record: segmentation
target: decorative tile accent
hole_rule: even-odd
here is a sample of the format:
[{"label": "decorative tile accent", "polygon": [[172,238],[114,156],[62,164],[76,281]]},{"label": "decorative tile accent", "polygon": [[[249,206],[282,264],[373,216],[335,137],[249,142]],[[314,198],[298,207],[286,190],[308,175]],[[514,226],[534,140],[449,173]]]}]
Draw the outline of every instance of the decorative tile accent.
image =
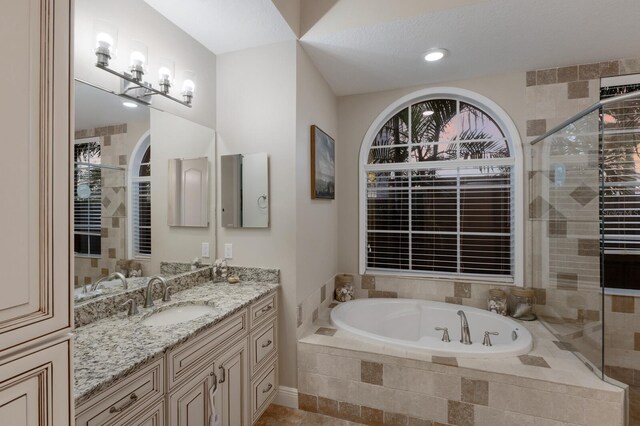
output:
[{"label": "decorative tile accent", "polygon": [[550,368],[549,364],[546,361],[543,357],[538,356],[524,355],[523,355],[518,356],[518,357],[522,363],[522,364],[530,366],[542,367],[545,368]]},{"label": "decorative tile accent", "polygon": [[640,351],[640,333],[636,332],[634,334],[634,351]]},{"label": "decorative tile accent", "polygon": [[438,423],[433,423],[429,420],[426,420],[410,417],[409,416],[407,426],[442,426],[442,424]]},{"label": "decorative tile accent", "polygon": [[331,309],[339,305],[337,304],[339,303],[332,302],[334,303],[332,303],[327,307]]},{"label": "decorative tile accent", "polygon": [[101,228],[101,238],[108,238],[109,236],[109,231],[108,233],[109,228]]},{"label": "decorative tile accent", "polygon": [[529,218],[542,218],[549,210],[551,206],[542,196],[538,196],[529,204]]},{"label": "decorative tile accent", "polygon": [[120,218],[118,217],[113,217],[112,220],[112,228],[119,228],[120,226]]},{"label": "decorative tile accent", "polygon": [[593,64],[583,64],[578,66],[578,76],[580,80],[587,80],[596,79],[600,77],[600,65],[597,63]]},{"label": "decorative tile accent", "polygon": [[388,291],[369,290],[368,294],[369,298],[396,298],[398,297],[397,292],[389,291]]},{"label": "decorative tile accent", "polygon": [[360,406],[346,402],[341,401],[339,404],[339,410],[338,417],[350,421],[359,422],[361,418]]},{"label": "decorative tile accent", "polygon": [[448,421],[451,425],[460,426],[474,426],[475,421],[474,416],[474,406],[470,404],[463,402],[448,400]]},{"label": "decorative tile accent", "polygon": [[578,66],[570,66],[558,68],[557,75],[557,82],[562,83],[576,81],[578,78]]},{"label": "decorative tile accent", "polygon": [[546,305],[546,289],[542,288],[534,288],[536,300],[536,304],[541,305]]},{"label": "decorative tile accent", "polygon": [[575,351],[576,349],[570,342],[554,341],[553,342],[560,350],[569,351]]},{"label": "decorative tile accent", "polygon": [[306,411],[317,413],[318,411],[318,398],[315,396],[302,393],[298,393],[298,405],[299,409]]},{"label": "decorative tile accent", "polygon": [[635,298],[630,296],[617,296],[613,295],[612,298],[612,312],[623,313],[635,313],[635,305],[634,307]]},{"label": "decorative tile accent", "polygon": [[109,135],[107,135],[103,137],[103,145],[104,147],[108,147],[111,146],[111,136]]},{"label": "decorative tile accent", "polygon": [[383,364],[379,363],[372,362],[366,361],[361,361],[361,382],[383,386]]},{"label": "decorative tile accent", "polygon": [[339,412],[338,405],[338,401],[318,396],[317,403],[318,409],[318,413],[323,414],[334,417],[337,417]]},{"label": "decorative tile accent", "polygon": [[526,136],[538,136],[543,135],[546,131],[546,119],[535,119],[533,120],[527,120],[527,125]]},{"label": "decorative tile accent", "polygon": [[590,187],[585,185],[586,184],[582,184],[569,194],[573,199],[584,207],[585,206],[598,196],[598,193]]},{"label": "decorative tile accent", "polygon": [[375,276],[371,275],[363,275],[361,278],[361,287],[362,289],[371,290],[375,290]]},{"label": "decorative tile accent", "polygon": [[625,59],[621,60],[619,64],[619,68],[620,74],[627,74],[640,73],[640,58],[631,58],[629,59]]},{"label": "decorative tile accent", "polygon": [[109,248],[108,253],[108,257],[112,259],[115,259],[116,257],[116,249],[114,248]]},{"label": "decorative tile accent", "polygon": [[96,268],[98,267],[98,259],[96,258],[91,258],[90,261],[91,267]]},{"label": "decorative tile accent", "polygon": [[312,323],[315,323],[317,321],[319,314],[318,308],[317,308],[313,311],[312,316]]},{"label": "decorative tile accent", "polygon": [[326,299],[326,284],[324,284],[321,288],[321,303],[323,303]]},{"label": "decorative tile accent", "polygon": [[390,412],[384,412],[384,425],[395,426],[407,426],[407,420],[408,422],[407,416],[402,414]]},{"label": "decorative tile accent", "polygon": [[316,334],[328,336],[334,336],[337,331],[337,329],[330,328],[326,327],[321,327],[314,333]]},{"label": "decorative tile accent", "polygon": [[462,305],[462,298],[460,297],[451,297],[447,296],[446,298],[445,296],[445,303]]},{"label": "decorative tile accent", "polygon": [[381,410],[368,407],[364,406],[361,406],[361,420],[364,424],[369,425],[380,425],[384,424],[384,412]]},{"label": "decorative tile accent", "polygon": [[569,82],[567,87],[568,99],[580,99],[589,97],[589,81],[579,81]]},{"label": "decorative tile accent", "polygon": [[600,77],[607,77],[616,76],[620,75],[620,71],[619,61],[615,61],[601,62],[599,65],[600,73]]},{"label": "decorative tile accent", "polygon": [[303,323],[303,308],[302,304],[301,304],[297,306],[297,327],[300,327]]},{"label": "decorative tile accent", "polygon": [[528,71],[526,74],[526,85],[527,87],[534,86],[537,84],[537,80],[536,78],[537,72],[535,71]]},{"label": "decorative tile accent", "polygon": [[538,70],[536,78],[537,82],[536,83],[537,85],[554,84],[557,82],[557,67],[552,69]]},{"label": "decorative tile accent", "polygon": [[548,237],[556,237],[565,238],[567,235],[567,220],[553,220],[548,222]]},{"label": "decorative tile accent", "polygon": [[461,378],[461,401],[469,403],[488,406],[489,394],[489,386],[487,381],[481,380],[475,380],[464,378]]},{"label": "decorative tile accent", "polygon": [[104,277],[109,275],[109,273],[110,273],[108,268],[101,268],[101,277]]},{"label": "decorative tile accent", "polygon": [[458,367],[458,363],[456,358],[454,357],[450,357],[432,356],[432,363],[450,366],[457,367]]},{"label": "decorative tile accent", "polygon": [[569,290],[577,290],[578,282],[578,277],[576,273],[557,273],[556,279],[558,289]]},{"label": "decorative tile accent", "polygon": [[471,283],[455,282],[454,285],[454,295],[455,297],[464,298],[470,298],[471,296]]},{"label": "decorative tile accent", "polygon": [[593,239],[578,239],[578,256],[600,256],[600,244],[599,240]]},{"label": "decorative tile accent", "polygon": [[125,155],[120,155],[119,158],[119,165],[126,165],[127,163],[127,156]]}]

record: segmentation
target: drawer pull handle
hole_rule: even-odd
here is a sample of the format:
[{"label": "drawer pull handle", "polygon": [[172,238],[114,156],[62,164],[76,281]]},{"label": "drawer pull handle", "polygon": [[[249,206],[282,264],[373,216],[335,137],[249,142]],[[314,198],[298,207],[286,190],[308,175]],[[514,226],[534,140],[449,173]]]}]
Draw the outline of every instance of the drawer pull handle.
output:
[{"label": "drawer pull handle", "polygon": [[226,380],[226,371],[223,365],[218,367],[222,372],[222,377],[219,381],[218,383],[224,383]]},{"label": "drawer pull handle", "polygon": [[270,391],[273,387],[273,386],[270,382],[266,388],[262,390],[262,393],[266,393]]},{"label": "drawer pull handle", "polygon": [[272,309],[273,309],[273,306],[271,305],[269,305],[265,307],[260,310],[261,313],[263,313],[267,312]]},{"label": "drawer pull handle", "polygon": [[138,399],[138,396],[134,393],[133,392],[130,396],[129,401],[128,401],[119,408],[115,408],[117,407],[115,405],[113,406],[109,409],[109,413],[117,413],[121,412],[125,410],[135,403]]},{"label": "drawer pull handle", "polygon": [[272,340],[268,340],[267,342],[261,345],[263,347],[261,348],[265,348],[271,345],[272,344]]}]

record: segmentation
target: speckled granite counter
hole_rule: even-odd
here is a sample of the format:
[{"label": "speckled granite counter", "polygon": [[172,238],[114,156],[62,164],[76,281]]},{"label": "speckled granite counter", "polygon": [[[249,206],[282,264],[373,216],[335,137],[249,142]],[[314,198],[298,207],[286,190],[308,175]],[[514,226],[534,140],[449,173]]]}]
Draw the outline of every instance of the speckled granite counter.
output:
[{"label": "speckled granite counter", "polygon": [[[216,283],[209,282],[172,295],[171,302],[156,301],[156,307],[146,309],[140,308],[140,314],[130,317],[123,312],[76,329],[74,356],[74,397],[76,406],[85,401],[93,395],[155,358],[162,356],[164,352],[182,343],[196,334],[211,327],[260,298],[276,290],[280,284],[256,282],[242,282],[238,284]],[[183,323],[166,326],[145,326],[139,322],[154,311],[174,304],[185,304],[185,302],[211,305],[215,307],[212,313]]]}]

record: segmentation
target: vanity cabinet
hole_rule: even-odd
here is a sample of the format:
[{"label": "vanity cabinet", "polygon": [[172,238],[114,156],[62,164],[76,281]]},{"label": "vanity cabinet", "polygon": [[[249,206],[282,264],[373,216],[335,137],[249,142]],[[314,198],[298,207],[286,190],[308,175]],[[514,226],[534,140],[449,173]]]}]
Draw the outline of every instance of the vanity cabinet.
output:
[{"label": "vanity cabinet", "polygon": [[0,160],[0,186],[4,201],[0,215],[0,268],[3,274],[0,283],[0,417],[0,423],[13,426],[32,425],[68,425],[74,416],[71,402],[70,357],[71,304],[69,244],[70,202],[70,84],[71,80],[70,57],[72,26],[72,4],[70,0],[21,0],[3,2],[0,17],[0,56],[6,68],[0,83],[3,142]]},{"label": "vanity cabinet", "polygon": [[169,351],[161,358],[153,361],[95,395],[77,407],[76,426],[109,425],[208,426],[213,403],[217,412],[220,426],[248,426],[255,422],[277,393],[277,293],[270,293],[247,307]]}]

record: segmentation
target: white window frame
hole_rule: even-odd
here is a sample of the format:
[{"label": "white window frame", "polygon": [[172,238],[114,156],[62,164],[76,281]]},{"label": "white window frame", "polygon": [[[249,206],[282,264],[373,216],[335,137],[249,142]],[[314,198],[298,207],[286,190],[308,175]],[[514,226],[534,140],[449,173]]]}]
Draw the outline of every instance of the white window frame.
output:
[{"label": "white window frame", "polygon": [[[512,232],[514,243],[514,253],[511,277],[488,277],[480,275],[460,274],[445,274],[427,271],[418,273],[414,271],[372,271],[377,275],[447,278],[483,281],[493,281],[520,286],[524,286],[524,165],[522,145],[518,130],[508,114],[496,103],[482,95],[465,89],[449,87],[434,87],[413,92],[402,97],[393,102],[376,117],[365,134],[361,145],[359,159],[359,274],[367,274],[367,253],[366,246],[367,224],[366,212],[367,200],[367,169],[369,152],[376,136],[385,123],[400,111],[414,104],[435,99],[453,99],[467,103],[480,109],[494,119],[499,127],[504,133],[512,155],[508,162],[513,165],[512,173],[514,184],[514,207]],[[450,161],[439,167],[474,166],[474,160]],[[411,169],[416,167],[412,164],[388,164],[390,169],[398,170],[404,168]],[[504,160],[494,160],[497,165]]]},{"label": "white window frame", "polygon": [[[76,145],[91,143],[99,143],[101,150],[100,159],[102,155],[102,145],[100,142],[100,137],[86,137],[88,138],[76,139],[74,141],[74,150]],[[101,249],[101,254],[96,254],[78,253],[74,251],[74,256],[80,258],[94,259],[98,259],[102,258],[102,246]],[[81,232],[75,232],[75,217],[73,225],[74,226],[73,233],[74,241],[76,234],[84,235],[97,236],[101,236],[101,232],[97,233]],[[100,205],[101,211],[100,215],[101,219],[101,228],[102,226],[102,205]],[[75,170],[75,153],[74,156],[74,163],[73,165]],[[98,167],[101,165],[97,164],[95,165]],[[72,191],[72,195],[75,193]],[[75,206],[75,200],[74,203]]]},{"label": "white window frame", "polygon": [[140,182],[151,182],[151,176],[147,177],[139,177],[139,169],[143,157],[146,151],[151,145],[150,129],[141,136],[133,150],[129,164],[129,201],[128,217],[128,250],[130,259],[150,259],[153,254],[145,255],[135,253],[134,236],[134,217],[136,213],[133,208],[134,204],[134,198],[133,184]]}]

